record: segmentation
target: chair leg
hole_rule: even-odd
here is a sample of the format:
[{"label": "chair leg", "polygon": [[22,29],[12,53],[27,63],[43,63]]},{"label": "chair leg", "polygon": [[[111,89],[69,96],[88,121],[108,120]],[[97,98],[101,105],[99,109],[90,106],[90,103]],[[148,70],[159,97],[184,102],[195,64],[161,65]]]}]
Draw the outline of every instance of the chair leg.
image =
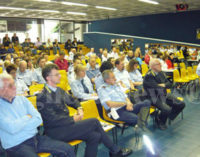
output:
[{"label": "chair leg", "polygon": [[75,145],[75,147],[74,151],[77,156],[78,149],[78,145]]},{"label": "chair leg", "polygon": [[181,113],[181,118],[183,121],[183,110]]},{"label": "chair leg", "polygon": [[125,129],[125,125],[124,123],[121,131],[121,135],[123,135]]},{"label": "chair leg", "polygon": [[168,119],[168,125],[171,125],[171,121],[172,120]]}]

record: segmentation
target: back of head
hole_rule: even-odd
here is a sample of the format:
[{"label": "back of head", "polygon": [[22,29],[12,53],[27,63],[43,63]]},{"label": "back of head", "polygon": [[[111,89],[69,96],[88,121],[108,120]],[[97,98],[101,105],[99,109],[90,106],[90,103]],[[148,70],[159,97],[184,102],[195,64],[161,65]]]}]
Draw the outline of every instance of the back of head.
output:
[{"label": "back of head", "polygon": [[11,64],[7,66],[6,71],[9,75],[12,70],[18,71],[17,70],[17,68],[15,64]]},{"label": "back of head", "polygon": [[114,68],[111,62],[107,61],[106,61],[104,62],[103,62],[100,68],[100,72],[103,73],[103,71],[108,70],[110,70]]}]

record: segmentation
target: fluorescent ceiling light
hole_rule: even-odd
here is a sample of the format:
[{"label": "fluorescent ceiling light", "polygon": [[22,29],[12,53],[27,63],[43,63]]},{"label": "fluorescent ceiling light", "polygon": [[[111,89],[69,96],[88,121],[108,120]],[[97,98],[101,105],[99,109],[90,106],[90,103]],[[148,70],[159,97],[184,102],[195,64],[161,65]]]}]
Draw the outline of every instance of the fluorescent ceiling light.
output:
[{"label": "fluorescent ceiling light", "polygon": [[0,6],[0,9],[4,9],[13,10],[27,10],[25,8],[21,8],[11,7]]},{"label": "fluorescent ceiling light", "polygon": [[76,12],[66,12],[67,14],[78,15],[84,15],[82,16],[88,15],[86,13]]},{"label": "fluorescent ceiling light", "polygon": [[94,6],[99,9],[112,10],[114,11],[118,9],[114,8],[106,7],[100,6]]},{"label": "fluorescent ceiling light", "polygon": [[59,11],[55,10],[35,10],[37,11],[46,12],[59,13]]},{"label": "fluorescent ceiling light", "polygon": [[38,0],[36,1],[45,2],[52,2],[54,1],[48,0]]},{"label": "fluorescent ceiling light", "polygon": [[89,5],[80,3],[66,2],[62,1],[61,4],[75,6],[80,6],[87,7]]},{"label": "fluorescent ceiling light", "polygon": [[159,3],[155,1],[151,0],[137,0],[139,1],[152,4],[158,5]]}]

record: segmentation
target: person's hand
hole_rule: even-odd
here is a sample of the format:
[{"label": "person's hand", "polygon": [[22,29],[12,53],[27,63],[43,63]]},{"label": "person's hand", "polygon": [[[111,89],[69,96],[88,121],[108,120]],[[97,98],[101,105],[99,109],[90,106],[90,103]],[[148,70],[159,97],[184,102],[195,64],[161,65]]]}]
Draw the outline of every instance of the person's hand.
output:
[{"label": "person's hand", "polygon": [[83,109],[78,109],[78,113],[77,114],[81,116],[81,120],[83,118],[84,114],[84,113]]},{"label": "person's hand", "polygon": [[133,104],[131,102],[127,102],[126,109],[126,110],[131,111],[133,111]]},{"label": "person's hand", "polygon": [[82,119],[81,115],[77,114],[76,113],[73,117],[74,121],[76,122],[81,120]]},{"label": "person's hand", "polygon": [[32,118],[32,116],[28,114],[27,116],[30,118]]},{"label": "person's hand", "polygon": [[126,108],[127,111],[133,111],[133,106],[129,105],[127,105]]},{"label": "person's hand", "polygon": [[92,96],[98,96],[97,93],[93,93]]}]

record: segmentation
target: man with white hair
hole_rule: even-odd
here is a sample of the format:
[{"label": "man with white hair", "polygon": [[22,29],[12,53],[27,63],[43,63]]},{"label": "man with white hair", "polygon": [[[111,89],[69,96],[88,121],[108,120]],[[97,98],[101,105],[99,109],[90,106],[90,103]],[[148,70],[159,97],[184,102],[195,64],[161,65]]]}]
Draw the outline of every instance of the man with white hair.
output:
[{"label": "man with white hair", "polygon": [[42,123],[42,119],[40,114],[26,98],[22,96],[16,96],[16,89],[15,82],[11,75],[5,73],[0,75],[0,137],[2,145],[6,152],[9,157],[38,157],[37,153],[48,152],[58,157],[75,157],[73,149],[70,145],[59,141],[53,140],[46,136],[42,136],[38,135],[37,127]]},{"label": "man with white hair", "polygon": [[161,64],[159,60],[157,59],[151,59],[149,64],[150,68],[149,72],[146,75],[144,79],[143,86],[146,92],[147,92],[147,96],[151,101],[153,106],[157,107],[161,112],[156,116],[156,122],[161,130],[165,130],[167,128],[166,123],[168,117],[170,120],[174,120],[178,115],[184,108],[185,107],[185,103],[184,102],[179,100],[174,96],[171,94],[167,94],[166,89],[168,89],[172,87],[172,83],[168,81],[168,80],[165,75],[161,70]]},{"label": "man with white hair", "polygon": [[21,79],[25,82],[27,86],[31,86],[30,85],[35,83],[34,79],[32,75],[32,72],[27,70],[27,62],[23,60],[21,61],[20,61],[19,65],[19,69],[17,71],[17,79]]}]

